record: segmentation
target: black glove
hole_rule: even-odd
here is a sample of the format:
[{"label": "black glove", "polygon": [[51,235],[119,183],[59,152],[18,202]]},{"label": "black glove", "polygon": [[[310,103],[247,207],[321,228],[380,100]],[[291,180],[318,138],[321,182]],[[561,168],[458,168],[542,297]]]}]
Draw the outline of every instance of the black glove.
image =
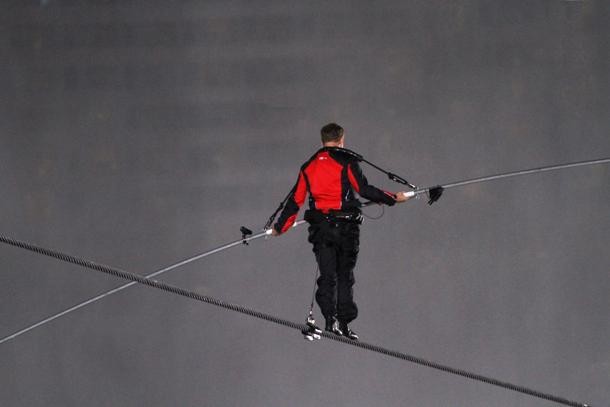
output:
[{"label": "black glove", "polygon": [[428,204],[431,205],[435,202],[442,196],[444,189],[442,186],[439,185],[429,189],[428,192],[429,197]]}]

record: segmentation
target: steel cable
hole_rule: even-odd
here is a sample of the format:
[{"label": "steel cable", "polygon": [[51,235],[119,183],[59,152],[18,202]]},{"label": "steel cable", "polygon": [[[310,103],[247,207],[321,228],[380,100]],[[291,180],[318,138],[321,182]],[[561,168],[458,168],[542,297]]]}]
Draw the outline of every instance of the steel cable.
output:
[{"label": "steel cable", "polygon": [[[53,250],[15,239],[0,235],[0,242],[16,247],[27,250],[96,271],[136,283],[138,283],[178,295],[271,322],[280,325],[301,331],[309,329],[306,324],[300,324],[236,304],[229,303],[215,298],[191,291],[143,276]],[[322,332],[321,336],[339,342],[434,369],[503,388],[560,404],[575,407],[590,407],[587,404],[569,400],[565,398],[545,393],[525,387],[502,381],[482,375],[447,366],[411,355],[364,342],[352,340],[326,332]],[[4,338],[0,343],[5,342]]]},{"label": "steel cable", "polygon": [[[600,164],[610,163],[610,158],[603,158],[601,159],[589,160],[585,161],[555,165],[535,168],[504,173],[464,180],[440,185],[445,189],[460,187],[471,184],[480,183],[501,179],[531,174],[583,166],[588,166]],[[425,188],[419,188],[413,191],[416,195],[422,194],[428,192],[432,187],[427,187]]]}]

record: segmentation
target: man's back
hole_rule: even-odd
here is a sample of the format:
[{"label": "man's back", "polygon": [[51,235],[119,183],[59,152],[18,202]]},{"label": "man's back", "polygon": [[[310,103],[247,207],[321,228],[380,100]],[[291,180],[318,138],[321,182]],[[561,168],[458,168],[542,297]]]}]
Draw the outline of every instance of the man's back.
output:
[{"label": "man's back", "polygon": [[302,170],[305,176],[305,181],[309,186],[309,191],[314,204],[311,209],[316,209],[326,213],[331,210],[339,210],[357,206],[357,202],[355,197],[353,188],[349,181],[349,175],[351,172],[352,159],[344,153],[327,149],[322,149],[316,153],[313,160],[308,161]]},{"label": "man's back", "polygon": [[310,197],[309,201],[311,209],[327,214],[331,211],[345,211],[357,209],[360,205],[355,193],[357,193],[364,198],[375,202],[393,205],[396,201],[396,196],[389,192],[383,191],[369,184],[360,167],[357,160],[351,155],[339,148],[333,147],[324,147],[315,154],[301,167],[298,178],[284,209],[275,226],[276,232],[283,233],[289,229],[296,219],[296,215],[303,204],[308,193]]}]

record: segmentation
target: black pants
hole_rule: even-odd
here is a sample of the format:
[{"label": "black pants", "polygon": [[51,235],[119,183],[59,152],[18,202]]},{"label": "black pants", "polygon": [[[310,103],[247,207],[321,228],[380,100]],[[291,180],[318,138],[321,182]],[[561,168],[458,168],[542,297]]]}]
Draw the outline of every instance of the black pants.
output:
[{"label": "black pants", "polygon": [[313,248],[319,268],[320,275],[317,281],[318,288],[316,292],[316,300],[325,319],[335,316],[340,321],[348,323],[356,319],[358,312],[357,306],[353,299],[353,286],[355,282],[353,271],[356,264],[359,247],[359,224],[351,222],[335,222],[324,221],[317,223],[313,223],[309,228],[309,241],[313,244]]}]

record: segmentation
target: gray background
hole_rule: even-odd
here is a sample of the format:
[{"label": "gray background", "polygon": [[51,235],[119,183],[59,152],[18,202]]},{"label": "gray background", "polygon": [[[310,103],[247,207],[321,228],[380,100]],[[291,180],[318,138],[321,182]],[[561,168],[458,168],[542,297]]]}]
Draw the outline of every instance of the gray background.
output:
[{"label": "gray background", "polygon": [[[348,146],[423,186],[517,169],[610,156],[610,2],[604,1],[565,2],[556,0],[360,1],[295,1],[11,0],[3,2],[1,17],[0,114],[0,232],[143,274],[238,237],[240,224],[259,229],[295,181],[299,166],[319,145],[319,127],[332,120],[346,127]],[[364,224],[356,290],[361,316],[353,325],[366,341],[599,406],[610,401],[610,277],[610,167],[603,165],[452,189],[432,208],[420,200],[387,210],[384,218]],[[307,344],[297,332],[145,287],[134,287],[0,346],[0,405],[5,406],[545,406],[551,403],[324,340]],[[163,277],[168,282],[297,321],[304,320],[312,286],[314,263],[303,227],[281,238],[226,252]],[[123,282],[4,245],[0,250],[0,337]],[[365,166],[370,181],[389,190],[399,188]]]}]

